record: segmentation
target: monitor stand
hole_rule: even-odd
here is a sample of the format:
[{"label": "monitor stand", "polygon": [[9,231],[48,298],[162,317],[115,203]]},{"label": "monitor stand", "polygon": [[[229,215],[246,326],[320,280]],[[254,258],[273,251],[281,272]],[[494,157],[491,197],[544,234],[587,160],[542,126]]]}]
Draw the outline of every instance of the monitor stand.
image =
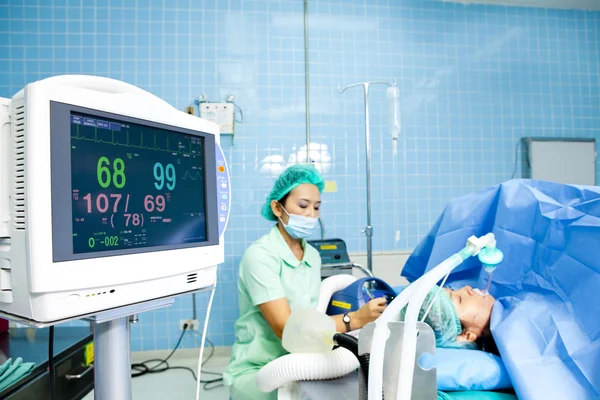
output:
[{"label": "monitor stand", "polygon": [[174,303],[174,298],[168,298],[138,304],[107,311],[86,319],[93,324],[94,350],[94,400],[106,400],[119,399],[132,400],[131,369],[130,333],[130,322],[137,322],[137,314],[169,306]]}]

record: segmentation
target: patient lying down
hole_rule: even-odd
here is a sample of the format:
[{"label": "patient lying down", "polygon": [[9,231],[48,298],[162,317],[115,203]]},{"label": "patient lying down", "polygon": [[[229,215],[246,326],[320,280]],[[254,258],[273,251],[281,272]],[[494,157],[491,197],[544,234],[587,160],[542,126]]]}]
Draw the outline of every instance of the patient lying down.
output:
[{"label": "patient lying down", "polygon": [[[476,348],[476,341],[483,337],[490,336],[490,320],[495,299],[490,295],[483,296],[479,291],[467,286],[457,290],[453,290],[445,288],[435,297],[440,287],[436,286],[428,293],[419,313],[419,320],[423,319],[424,314],[433,300],[434,304],[423,322],[427,323],[433,330],[435,334],[437,347],[462,348]],[[404,319],[407,307],[401,311],[400,319]]]}]

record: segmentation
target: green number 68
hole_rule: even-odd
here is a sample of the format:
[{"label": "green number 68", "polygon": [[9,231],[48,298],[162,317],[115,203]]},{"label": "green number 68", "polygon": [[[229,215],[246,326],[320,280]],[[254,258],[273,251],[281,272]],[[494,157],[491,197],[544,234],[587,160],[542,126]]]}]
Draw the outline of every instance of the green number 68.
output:
[{"label": "green number 68", "polygon": [[97,165],[97,176],[98,182],[101,187],[105,189],[109,187],[113,183],[116,188],[120,189],[124,187],[126,183],[125,166],[124,161],[120,158],[115,158],[112,166],[114,171],[111,176],[111,172],[109,168],[110,164],[110,160],[106,157],[99,157]]}]

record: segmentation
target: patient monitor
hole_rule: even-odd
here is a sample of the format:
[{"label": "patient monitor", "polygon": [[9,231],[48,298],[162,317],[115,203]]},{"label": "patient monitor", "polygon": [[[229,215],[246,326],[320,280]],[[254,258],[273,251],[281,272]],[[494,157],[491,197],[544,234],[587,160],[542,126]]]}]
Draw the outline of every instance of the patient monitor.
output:
[{"label": "patient monitor", "polygon": [[106,78],[87,76],[58,76],[32,83],[9,99],[0,100],[0,310],[11,319],[50,324],[124,306],[196,291],[216,284],[216,266],[224,260],[223,235],[229,217],[230,193],[228,169],[219,145],[217,125],[179,111],[155,96],[132,85]]}]

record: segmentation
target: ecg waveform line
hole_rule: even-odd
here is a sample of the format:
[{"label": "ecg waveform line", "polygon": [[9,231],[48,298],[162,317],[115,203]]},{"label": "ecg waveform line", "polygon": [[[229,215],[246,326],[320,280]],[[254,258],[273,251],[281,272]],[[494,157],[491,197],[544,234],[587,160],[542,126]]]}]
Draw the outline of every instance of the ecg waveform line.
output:
[{"label": "ecg waveform line", "polygon": [[[115,142],[115,131],[111,131],[111,141],[106,141],[98,138],[98,128],[94,126],[94,138],[88,138],[84,136],[80,136],[79,125],[77,124],[76,136],[71,135],[71,138],[77,140],[89,141],[97,143],[109,144],[114,146],[131,147],[131,148],[146,149],[186,155],[200,155],[200,152],[192,153],[192,144],[191,139],[189,145],[189,151],[173,150],[169,149],[169,139],[167,136],[167,147],[165,150],[156,145],[156,134],[154,134],[153,147],[144,146],[142,133],[140,133],[140,145],[138,146],[130,143],[130,139],[129,130],[126,131],[126,139],[127,143],[122,143],[117,140]],[[181,145],[177,144],[180,148]]]},{"label": "ecg waveform line", "polygon": [[188,175],[190,179],[195,181],[202,178],[202,174],[200,172],[196,172],[195,175],[190,174],[187,170],[182,178],[182,180],[187,180]]}]

